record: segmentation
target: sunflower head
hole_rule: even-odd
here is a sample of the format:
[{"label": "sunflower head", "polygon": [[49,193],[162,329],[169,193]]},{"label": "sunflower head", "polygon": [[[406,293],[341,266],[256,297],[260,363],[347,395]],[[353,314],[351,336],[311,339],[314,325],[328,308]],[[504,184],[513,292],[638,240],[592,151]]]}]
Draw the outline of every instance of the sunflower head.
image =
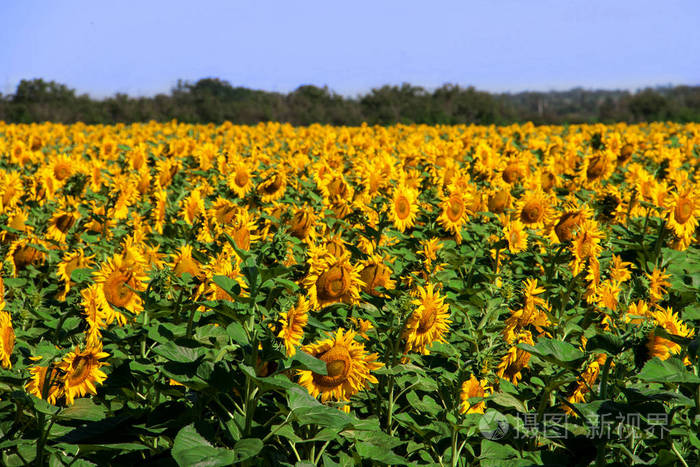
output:
[{"label": "sunflower head", "polygon": [[68,353],[57,366],[64,372],[63,383],[64,393],[68,404],[73,404],[75,397],[81,397],[87,394],[96,394],[96,385],[103,383],[107,376],[100,368],[108,364],[100,360],[109,356],[109,354],[102,351],[102,347],[100,343],[93,344],[89,344],[82,350],[77,346],[73,352]]},{"label": "sunflower head", "polygon": [[405,352],[413,350],[420,352],[425,355],[429,354],[428,348],[433,342],[438,341],[445,342],[445,336],[449,329],[449,306],[444,302],[444,298],[440,296],[438,292],[434,290],[434,286],[432,283],[425,287],[419,286],[418,290],[419,294],[419,298],[411,302],[418,306],[407,321],[402,336],[406,341]]},{"label": "sunflower head", "polygon": [[416,191],[403,185],[399,185],[395,190],[393,198],[391,202],[391,214],[395,226],[399,231],[403,232],[414,225],[418,212],[417,195]]},{"label": "sunflower head", "polygon": [[308,291],[311,305],[315,310],[336,303],[356,303],[359,299],[359,290],[363,283],[360,277],[360,267],[351,265],[348,256],[335,257],[324,250],[320,250],[310,255],[310,270],[308,275],[304,280],[304,284]]}]

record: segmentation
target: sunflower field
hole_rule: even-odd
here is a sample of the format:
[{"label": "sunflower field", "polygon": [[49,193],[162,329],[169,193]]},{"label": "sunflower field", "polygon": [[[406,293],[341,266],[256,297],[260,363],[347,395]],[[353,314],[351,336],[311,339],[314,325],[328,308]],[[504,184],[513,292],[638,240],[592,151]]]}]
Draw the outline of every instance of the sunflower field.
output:
[{"label": "sunflower field", "polygon": [[659,123],[636,125],[391,126],[189,125],[173,122],[107,126],[0,124],[0,465],[323,465],[696,465],[700,464],[700,241],[697,228],[700,215],[700,124]]}]

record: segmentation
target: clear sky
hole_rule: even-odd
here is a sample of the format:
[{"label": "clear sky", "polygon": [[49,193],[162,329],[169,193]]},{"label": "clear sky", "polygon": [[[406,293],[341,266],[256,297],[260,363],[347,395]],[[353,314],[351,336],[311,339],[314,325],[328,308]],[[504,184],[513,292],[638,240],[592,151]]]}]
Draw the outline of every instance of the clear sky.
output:
[{"label": "clear sky", "polygon": [[650,85],[679,84],[700,84],[700,0],[674,0],[442,1],[303,1],[123,0],[111,1],[89,0],[1,0],[0,5],[0,92],[12,93],[20,79],[39,78],[54,80],[99,98],[119,92],[144,96],[167,91],[180,79],[191,80],[214,76],[250,88],[288,92],[303,84],[326,85],[340,94],[355,95],[383,84],[409,83],[433,88],[447,82],[489,91],[551,90],[574,87],[634,89]]}]

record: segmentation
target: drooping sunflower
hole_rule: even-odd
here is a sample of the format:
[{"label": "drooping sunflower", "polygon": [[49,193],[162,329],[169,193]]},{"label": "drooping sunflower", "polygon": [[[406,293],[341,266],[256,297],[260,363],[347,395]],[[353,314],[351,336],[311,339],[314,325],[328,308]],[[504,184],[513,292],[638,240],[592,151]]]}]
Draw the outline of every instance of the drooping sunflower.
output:
[{"label": "drooping sunflower", "polygon": [[[657,325],[665,329],[669,334],[681,337],[692,338],[695,334],[694,329],[688,327],[670,307],[665,308],[658,307],[655,311],[650,312]],[[682,349],[680,345],[668,339],[658,336],[652,331],[649,335],[647,346],[650,358],[657,357],[662,360],[666,360],[672,355],[676,355],[680,353]]]},{"label": "drooping sunflower", "polygon": [[186,273],[190,275],[192,279],[203,280],[205,276],[205,272],[201,264],[192,256],[193,250],[192,245],[184,245],[177,251],[170,264],[172,271],[177,277],[181,277]]},{"label": "drooping sunflower", "polygon": [[41,265],[45,262],[47,256],[45,252],[32,245],[44,246],[41,240],[34,238],[30,239],[24,238],[15,241],[11,244],[7,256],[12,265],[13,276],[17,276],[18,272],[24,270],[31,264],[37,267]]},{"label": "drooping sunflower", "polygon": [[[321,397],[321,401],[325,402],[331,399],[338,401],[349,401],[350,397],[365,389],[369,383],[378,383],[377,379],[370,373],[384,365],[377,361],[377,354],[370,354],[364,349],[364,344],[356,341],[354,331],[346,331],[340,327],[336,333],[328,338],[309,345],[303,346],[301,350],[323,361],[326,365],[327,375],[321,375],[308,370],[298,370],[299,384],[308,390],[313,397]],[[349,412],[349,406],[345,405],[342,410]]]},{"label": "drooping sunflower", "polygon": [[463,382],[460,393],[461,404],[460,405],[460,413],[479,413],[483,414],[486,404],[483,400],[473,404],[469,403],[469,399],[478,397],[483,398],[494,392],[485,379],[480,381],[472,374],[471,377]]},{"label": "drooping sunflower", "polygon": [[109,357],[108,353],[102,351],[102,347],[100,343],[93,343],[92,345],[88,344],[82,351],[77,345],[74,351],[68,353],[58,365],[58,366],[65,374],[63,382],[64,395],[68,404],[73,404],[76,396],[81,397],[88,394],[96,395],[96,385],[100,385],[106,380],[107,376],[100,368],[109,364],[100,360]]},{"label": "drooping sunflower", "polygon": [[234,217],[231,225],[225,227],[225,232],[231,236],[238,248],[246,251],[250,249],[252,243],[259,239],[261,237],[255,234],[256,230],[256,224],[254,220],[247,210],[239,210]]},{"label": "drooping sunflower", "polygon": [[428,348],[434,341],[446,342],[445,335],[449,330],[450,321],[449,316],[449,306],[434,288],[434,284],[430,283],[426,287],[418,286],[419,297],[411,302],[418,307],[407,320],[401,337],[406,340],[405,353],[413,350],[426,355],[430,354]]},{"label": "drooping sunflower", "polygon": [[83,249],[79,249],[67,253],[63,256],[62,260],[58,265],[57,277],[64,282],[64,290],[58,294],[58,299],[63,301],[70,290],[71,286],[74,284],[71,279],[71,275],[75,270],[87,267],[91,264],[92,256],[86,258]]},{"label": "drooping sunflower", "polygon": [[310,206],[306,206],[295,211],[289,222],[289,233],[293,236],[301,240],[306,240],[309,235],[313,236],[316,217],[314,210]]},{"label": "drooping sunflower", "polygon": [[438,222],[448,231],[454,235],[458,244],[461,243],[462,238],[461,231],[463,226],[467,220],[467,214],[466,200],[464,194],[460,192],[453,192],[450,196],[441,203],[442,214],[438,217]]},{"label": "drooping sunflower", "polygon": [[517,344],[525,344],[534,345],[531,333],[528,331],[523,331],[516,336],[514,340],[513,345],[502,359],[499,365],[497,373],[497,377],[507,379],[516,386],[522,377],[521,371],[528,366],[531,354],[517,347]]},{"label": "drooping sunflower", "polygon": [[570,265],[574,275],[579,274],[587,264],[587,261],[596,261],[602,250],[600,243],[604,236],[602,232],[599,230],[598,225],[594,220],[583,221],[580,226],[576,229],[574,236],[572,247],[574,258]]},{"label": "drooping sunflower", "polygon": [[145,290],[145,284],[148,278],[143,272],[141,265],[125,260],[123,255],[115,254],[111,259],[107,260],[93,276],[98,288],[100,304],[109,316],[108,323],[117,318],[122,324],[123,316],[115,307],[123,308],[135,314],[139,314],[143,309],[142,300],[137,292]]},{"label": "drooping sunflower", "polygon": [[[0,362],[3,368],[8,369],[12,366],[10,358],[15,344],[15,335],[11,320],[11,316],[8,312],[0,311]],[[1,310],[4,303],[0,297],[0,310]]]},{"label": "drooping sunflower", "polygon": [[58,399],[62,397],[64,392],[61,372],[56,367],[52,366],[48,377],[49,367],[43,366],[33,366],[28,369],[31,375],[30,379],[25,385],[25,391],[29,394],[33,395],[39,398],[44,398],[44,392],[46,392],[45,400],[51,404],[55,405]]},{"label": "drooping sunflower", "polygon": [[538,189],[526,193],[517,203],[517,211],[518,219],[529,228],[536,229],[542,229],[544,225],[550,221],[552,210],[550,196]]},{"label": "drooping sunflower", "polygon": [[416,190],[407,187],[403,185],[399,185],[395,190],[391,203],[390,213],[395,227],[402,233],[408,228],[410,228],[414,225],[417,215],[419,207],[417,201],[418,196]]},{"label": "drooping sunflower", "polygon": [[312,309],[319,309],[335,303],[357,303],[359,299],[359,291],[363,284],[360,275],[360,265],[355,266],[350,263],[348,256],[336,257],[324,251],[310,253],[309,263],[310,267],[309,273],[302,283],[307,290]]},{"label": "drooping sunflower", "polygon": [[378,296],[383,295],[377,290],[377,287],[382,287],[385,289],[390,290],[395,287],[395,283],[391,277],[392,271],[390,267],[386,265],[385,259],[378,255],[372,255],[369,259],[361,262],[363,267],[360,273],[360,278],[364,284],[362,290],[372,295]]},{"label": "drooping sunflower", "polygon": [[83,308],[83,313],[88,324],[88,329],[87,333],[89,342],[100,337],[100,330],[106,327],[106,322],[109,317],[100,302],[99,284],[93,284],[81,291],[82,300],[81,305]]},{"label": "drooping sunflower", "polygon": [[294,356],[296,353],[296,348],[302,341],[304,333],[304,328],[308,321],[309,304],[307,300],[304,296],[300,296],[296,305],[291,307],[287,312],[280,313],[279,323],[281,328],[277,336],[283,340],[287,356]]},{"label": "drooping sunflower", "polygon": [[287,185],[287,174],[281,169],[270,169],[261,175],[262,180],[257,185],[256,190],[261,199],[264,203],[268,203],[280,199],[285,193]]},{"label": "drooping sunflower", "polygon": [[65,242],[68,232],[76,223],[79,218],[79,213],[76,211],[69,211],[61,209],[55,212],[49,221],[49,225],[46,233],[47,238],[55,240],[61,243]]},{"label": "drooping sunflower", "polygon": [[182,201],[180,206],[181,208],[181,216],[187,224],[192,225],[198,217],[204,214],[204,201],[202,197],[201,190],[197,189],[194,189],[189,196]]}]

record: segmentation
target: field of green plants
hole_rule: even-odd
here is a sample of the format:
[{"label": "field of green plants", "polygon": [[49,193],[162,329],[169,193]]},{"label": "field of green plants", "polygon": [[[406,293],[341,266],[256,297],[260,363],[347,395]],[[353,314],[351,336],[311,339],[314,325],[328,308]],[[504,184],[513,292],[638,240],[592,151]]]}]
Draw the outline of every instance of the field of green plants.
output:
[{"label": "field of green plants", "polygon": [[0,464],[10,466],[172,465],[189,466],[264,465],[445,465],[453,466],[588,465],[698,465],[700,461],[700,310],[699,185],[700,124],[678,124],[534,126],[393,126],[187,125],[174,122],[126,125],[0,124]]}]

